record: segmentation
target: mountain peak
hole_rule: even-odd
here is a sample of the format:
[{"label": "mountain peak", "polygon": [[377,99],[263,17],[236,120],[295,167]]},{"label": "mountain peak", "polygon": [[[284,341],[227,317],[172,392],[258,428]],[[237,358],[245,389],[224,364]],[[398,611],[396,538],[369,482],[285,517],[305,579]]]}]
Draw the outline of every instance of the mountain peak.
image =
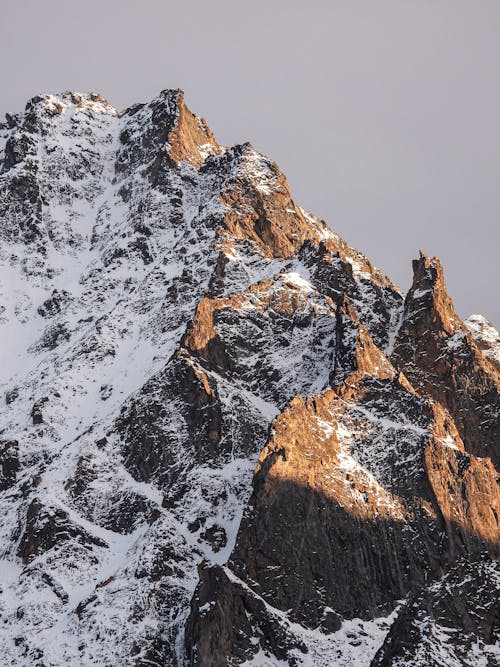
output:
[{"label": "mountain peak", "polygon": [[[3,404],[0,408],[0,610],[0,649],[4,665],[161,665],[209,667],[233,664],[355,667],[433,665],[436,654],[442,663],[472,667],[494,655],[499,501],[500,378],[487,345],[499,336],[477,315],[464,325],[454,311],[439,260],[422,255],[414,263],[414,283],[406,296],[365,257],[319,219],[296,204],[284,173],[248,143],[225,149],[218,144],[206,123],[187,108],[182,91],[174,89],[119,113],[97,94],[69,92],[35,97],[0,129],[0,317]],[[484,590],[477,585],[478,573],[488,582]]]},{"label": "mountain peak", "polygon": [[496,369],[500,371],[500,334],[489,320],[480,314],[472,314],[465,322],[465,324],[471,332],[474,339],[487,358],[492,362]]},{"label": "mountain peak", "polygon": [[419,250],[419,258],[412,261],[413,275],[413,282],[412,289],[438,288],[446,289],[445,285],[443,268],[440,260],[437,256],[431,257]]},{"label": "mountain peak", "polygon": [[74,91],[65,91],[64,93],[55,94],[45,93],[32,98],[26,103],[25,112],[44,111],[48,111],[54,114],[62,114],[70,110],[85,110],[94,113],[108,113],[117,114],[116,109],[98,93],[92,92],[82,93]]}]

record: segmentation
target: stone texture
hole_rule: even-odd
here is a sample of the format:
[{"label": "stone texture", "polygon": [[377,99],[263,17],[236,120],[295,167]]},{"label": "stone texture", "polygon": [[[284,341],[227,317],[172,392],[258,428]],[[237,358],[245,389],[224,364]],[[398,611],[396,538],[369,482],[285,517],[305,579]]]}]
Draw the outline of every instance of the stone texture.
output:
[{"label": "stone texture", "polygon": [[488,361],[475,342],[469,330],[456,315],[453,305],[446,291],[442,267],[438,259],[422,256],[413,262],[414,276],[412,287],[406,296],[403,320],[398,332],[392,357],[394,364],[404,372],[417,390],[431,396],[449,410],[456,423],[466,448],[469,452],[478,456],[489,456],[498,468],[500,461],[500,376],[493,364]]},{"label": "stone texture", "polygon": [[0,126],[0,328],[4,326],[0,458],[0,649],[5,666],[114,665],[222,666],[243,664],[369,667],[370,663],[418,667],[427,664],[467,665],[494,664],[498,589],[495,560],[498,555],[498,371],[494,362],[495,333],[476,320],[469,331],[454,313],[438,259],[416,260],[414,284],[407,297],[362,254],[295,202],[278,166],[246,144],[220,147],[203,120],[190,113],[180,90],[165,90],[152,101],[119,112],[95,92],[37,96]]}]

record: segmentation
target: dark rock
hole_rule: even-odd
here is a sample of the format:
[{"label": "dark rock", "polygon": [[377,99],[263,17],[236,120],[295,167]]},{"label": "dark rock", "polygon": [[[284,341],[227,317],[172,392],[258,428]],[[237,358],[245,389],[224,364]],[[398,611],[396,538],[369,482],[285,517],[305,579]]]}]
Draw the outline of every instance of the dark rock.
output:
[{"label": "dark rock", "polygon": [[306,654],[307,650],[302,641],[283,627],[278,616],[269,612],[263,600],[254,594],[220,566],[205,563],[199,568],[200,580],[191,604],[191,613],[187,622],[185,639],[188,663],[194,667],[225,667],[230,664],[238,664],[250,659],[258,652],[259,648],[294,667],[301,664],[300,657],[291,653],[294,649],[299,653]]},{"label": "dark rock", "polygon": [[495,648],[500,640],[500,605],[498,593],[498,564],[487,559],[481,561],[459,562],[439,581],[425,587],[404,604],[370,667],[386,667],[419,664],[431,667],[440,667],[444,664],[475,664],[480,655],[488,667],[496,666]]},{"label": "dark rock", "polygon": [[45,300],[42,305],[38,307],[37,311],[41,316],[46,318],[55,316],[62,311],[65,306],[70,300],[70,294],[65,290],[60,291],[58,290],[53,290],[51,297]]},{"label": "dark rock", "polygon": [[108,546],[104,541],[90,534],[81,527],[71,522],[66,512],[59,508],[48,508],[44,506],[37,500],[33,500],[28,507],[26,525],[18,546],[17,553],[24,564],[28,563],[38,556],[55,547],[61,548],[67,540],[76,540],[85,548],[90,549],[94,546],[103,547]]},{"label": "dark rock", "polygon": [[31,414],[33,425],[39,425],[44,423],[43,414],[43,406],[49,401],[49,397],[43,397],[34,402],[32,407]]},{"label": "dark rock", "polygon": [[19,459],[19,443],[15,440],[0,440],[0,490],[6,490],[15,484],[17,476],[17,474],[21,468],[21,465]]}]

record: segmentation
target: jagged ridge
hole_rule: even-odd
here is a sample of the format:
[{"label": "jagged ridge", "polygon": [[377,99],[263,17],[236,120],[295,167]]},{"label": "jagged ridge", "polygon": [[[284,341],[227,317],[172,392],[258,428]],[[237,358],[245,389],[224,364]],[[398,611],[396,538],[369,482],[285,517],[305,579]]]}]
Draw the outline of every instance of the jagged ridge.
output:
[{"label": "jagged ridge", "polygon": [[[206,124],[187,109],[181,91],[173,90],[119,113],[98,95],[71,93],[35,97],[0,127],[0,201],[1,323],[5,330],[0,489],[6,510],[0,524],[2,569],[0,638],[5,665],[269,664],[414,665],[442,650],[465,665],[494,659],[498,610],[483,598],[495,589],[495,559],[498,547],[499,374],[481,336],[475,339],[453,311],[438,260],[421,256],[414,266],[414,284],[406,298],[369,260],[294,202],[283,173],[248,144],[226,149],[218,145]],[[467,631],[468,639],[455,644],[436,630],[431,643],[417,629],[425,606],[431,623]],[[440,609],[438,593],[450,580],[453,600],[464,594],[478,621]],[[485,562],[489,586],[461,588],[465,571]]]}]

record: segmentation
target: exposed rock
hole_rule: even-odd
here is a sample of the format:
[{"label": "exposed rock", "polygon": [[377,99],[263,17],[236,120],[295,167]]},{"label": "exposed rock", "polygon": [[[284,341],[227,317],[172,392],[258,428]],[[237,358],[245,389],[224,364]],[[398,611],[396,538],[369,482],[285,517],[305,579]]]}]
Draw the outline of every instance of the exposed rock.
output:
[{"label": "exposed rock", "polygon": [[200,166],[210,154],[220,154],[222,151],[218,145],[212,133],[208,127],[205,120],[197,117],[189,111],[184,102],[184,94],[179,90],[178,105],[178,116],[175,124],[171,130],[168,137],[168,141],[170,148],[170,154],[173,159],[177,161],[185,161],[196,167]]},{"label": "exposed rock", "polygon": [[424,588],[403,606],[386,639],[373,661],[370,667],[390,667],[398,665],[440,667],[445,664],[450,667],[475,667],[480,664],[490,667],[498,664],[500,635],[500,607],[498,595],[499,574],[498,563],[484,560],[459,563],[440,580]]},{"label": "exposed rock", "polygon": [[[301,250],[300,255],[310,272],[312,283],[323,293],[327,294],[336,300],[343,295],[347,296],[355,308],[358,316],[369,331],[376,344],[385,351],[391,346],[403,307],[403,297],[399,289],[377,269],[372,264],[365,256],[351,248],[341,239],[329,229],[322,229],[319,235],[321,239],[320,244],[306,242]],[[315,220],[309,213],[309,219]]]},{"label": "exposed rock", "polygon": [[467,551],[473,550],[473,543],[479,538],[496,557],[500,556],[500,477],[488,458],[477,458],[465,452],[455,427],[450,422],[449,417],[438,409],[433,427],[433,436],[429,445],[425,452],[424,466],[442,515],[445,520],[448,533],[458,527],[460,533],[454,540],[467,545]]},{"label": "exposed rock", "polygon": [[[156,479],[159,485],[168,488],[178,476],[187,474],[186,465],[188,449],[195,462],[200,462],[213,457],[216,451],[215,447],[220,440],[222,415],[216,387],[204,372],[183,353],[179,352],[166,370],[150,380],[141,390],[140,394],[123,409],[115,427],[123,443],[122,449],[125,465],[138,480],[145,481]],[[184,434],[178,431],[173,417],[174,409],[187,427],[185,439],[179,443],[178,437]]]},{"label": "exposed rock", "polygon": [[70,294],[65,290],[60,291],[55,288],[49,298],[45,300],[43,304],[38,307],[37,311],[41,316],[46,318],[55,316],[61,312],[70,299]]},{"label": "exposed rock", "polygon": [[25,564],[54,547],[64,551],[65,543],[76,538],[83,548],[94,545],[101,547],[109,546],[101,539],[91,535],[81,527],[74,524],[65,511],[59,508],[45,507],[37,500],[33,500],[27,511],[26,526],[18,547],[17,553]]},{"label": "exposed rock", "polygon": [[[0,127],[0,327],[4,327],[0,459],[0,597],[2,666],[110,665],[297,665],[368,667],[371,661],[421,667],[442,653],[450,665],[493,663],[497,593],[492,560],[498,554],[498,375],[486,325],[475,320],[474,338],[453,311],[437,260],[417,260],[414,285],[407,297],[364,256],[295,202],[280,168],[248,145],[220,148],[204,121],[190,113],[179,90],[165,90],[150,102],[118,112],[98,94],[37,95]],[[461,633],[434,632],[443,625]]]},{"label": "exposed rock", "polygon": [[470,316],[464,323],[471,332],[474,339],[489,361],[491,361],[497,370],[500,371],[500,334],[484,316],[477,314]]},{"label": "exposed rock", "polygon": [[43,350],[53,350],[62,343],[66,342],[70,339],[71,334],[66,323],[62,322],[58,322],[45,328],[39,340],[28,349],[29,352],[35,352]]},{"label": "exposed rock", "polygon": [[19,451],[19,443],[15,440],[0,440],[0,490],[5,490],[12,486],[16,480],[18,471],[20,470]]},{"label": "exposed rock", "polygon": [[33,425],[39,425],[44,423],[43,412],[43,406],[50,400],[47,396],[42,397],[33,404],[31,411],[31,416]]},{"label": "exposed rock", "polygon": [[488,361],[475,342],[470,332],[457,316],[446,290],[441,264],[437,258],[430,259],[421,253],[420,259],[413,261],[414,277],[412,288],[406,296],[403,320],[398,331],[392,358],[396,366],[402,370],[417,390],[431,396],[449,410],[455,421],[467,451],[479,456],[489,456],[498,468],[500,461],[500,376],[493,364]]},{"label": "exposed rock", "polygon": [[298,251],[305,239],[311,237],[312,230],[302,212],[292,200],[288,184],[285,177],[275,164],[258,154],[248,143],[243,146],[236,177],[222,194],[222,200],[226,206],[225,219],[225,228],[231,237],[253,242],[260,252],[268,256],[280,258],[288,258]]},{"label": "exposed rock", "polygon": [[[253,490],[228,567],[258,596],[305,627],[320,628],[327,608],[343,618],[373,618],[394,608],[398,600],[420,589],[428,579],[438,579],[459,554],[479,553],[487,547],[495,553],[500,537],[497,519],[499,508],[498,476],[490,461],[477,459],[464,452],[462,442],[450,416],[437,404],[417,397],[406,379],[397,374],[373,343],[365,329],[357,323],[347,302],[339,306],[340,332],[335,351],[346,361],[334,389],[304,400],[296,397],[272,425],[270,439],[259,458]],[[195,605],[187,627],[187,641],[203,647],[203,638],[226,636],[211,616],[208,622]],[[210,586],[210,603],[219,609],[231,604],[233,592],[218,580]],[[259,610],[253,618],[247,611],[241,635],[246,637],[253,628],[254,654],[258,649]],[[216,646],[228,663],[219,658],[217,664],[230,664],[230,657],[236,654],[232,636]],[[229,612],[217,618],[226,625]],[[325,567],[325,555],[333,567]]]},{"label": "exposed rock", "polygon": [[251,659],[260,648],[293,667],[302,664],[300,657],[307,653],[307,648],[301,640],[283,627],[279,616],[268,609],[264,601],[234,577],[231,572],[219,566],[204,563],[200,568],[200,581],[192,600],[192,613],[188,621],[186,635],[186,647],[189,664],[199,667],[224,667],[229,664],[240,664],[247,659]]}]

